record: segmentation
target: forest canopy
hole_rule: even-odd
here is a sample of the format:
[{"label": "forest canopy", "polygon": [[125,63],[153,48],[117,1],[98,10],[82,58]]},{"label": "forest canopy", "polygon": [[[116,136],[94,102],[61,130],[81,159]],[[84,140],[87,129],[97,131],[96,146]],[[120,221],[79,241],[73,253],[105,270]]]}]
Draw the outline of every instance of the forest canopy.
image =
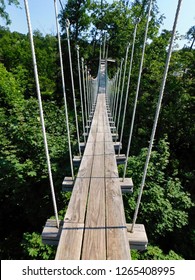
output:
[{"label": "forest canopy", "polygon": [[[1,230],[0,251],[1,259],[54,259],[56,247],[41,244],[41,232],[47,218],[51,217],[53,213],[39,112],[29,39],[28,35],[10,31],[8,27],[0,26],[0,131],[1,135],[0,148],[0,206],[0,226]],[[195,259],[195,219],[194,161],[195,155],[194,146],[194,108],[195,71],[194,26],[186,30],[186,36],[191,44],[180,49],[175,48],[172,55],[159,122],[138,220],[139,223],[144,223],[149,241],[148,252],[133,252],[134,259]],[[138,27],[125,126],[124,133],[123,150],[126,151],[141,54],[147,14],[148,0],[122,1],[113,1],[112,5],[104,1],[76,0],[68,1],[60,12],[59,20],[62,30],[62,44],[65,78],[69,112],[72,149],[77,152],[75,123],[73,109],[73,101],[68,60],[65,20],[69,18],[71,26],[70,31],[72,49],[73,69],[77,99],[79,100],[79,88],[75,44],[80,45],[80,52],[93,76],[97,75],[100,45],[106,36],[108,48],[108,57],[114,58],[117,62],[108,65],[108,74],[111,79],[119,67],[121,58],[125,57],[126,45],[133,40],[133,32],[136,18],[141,17]],[[131,152],[128,162],[127,176],[132,177],[135,186],[134,193],[123,196],[127,223],[132,221],[152,126],[170,38],[170,30],[159,31],[163,19],[154,0],[150,22],[136,117]],[[38,30],[34,30],[34,38],[49,148],[59,213],[62,220],[70,197],[70,193],[62,193],[61,184],[65,175],[70,174],[67,134],[65,123],[57,37],[51,34],[44,35]],[[20,4],[14,1],[0,1],[0,15],[9,24],[9,16],[6,12],[6,4]],[[80,130],[82,130],[80,101],[78,101]],[[119,173],[124,169],[120,165]]]}]

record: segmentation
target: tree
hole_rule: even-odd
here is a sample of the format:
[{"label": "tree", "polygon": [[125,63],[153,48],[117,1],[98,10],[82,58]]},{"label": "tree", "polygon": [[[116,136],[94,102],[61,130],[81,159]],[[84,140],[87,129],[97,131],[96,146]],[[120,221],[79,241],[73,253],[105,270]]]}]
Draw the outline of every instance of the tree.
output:
[{"label": "tree", "polygon": [[168,254],[165,254],[158,246],[148,245],[147,250],[143,252],[135,251],[137,250],[131,250],[132,259],[135,260],[181,260],[184,259],[173,251],[171,249]]},{"label": "tree", "polygon": [[[22,252],[20,246],[23,233],[29,230],[41,230],[46,218],[53,213],[50,192],[45,154],[38,107],[37,99],[33,98],[25,99],[20,83],[16,80],[13,73],[7,71],[4,66],[0,63],[0,131],[1,135],[0,152],[0,178],[1,182],[0,195],[0,204],[1,208],[0,215],[1,234],[0,249],[2,259],[16,259],[21,258]],[[69,163],[69,159],[65,125],[64,108],[57,105],[55,101],[43,102],[45,117],[45,121],[48,139],[54,183],[57,188],[57,201],[59,198],[59,206],[62,201],[60,191],[63,178],[64,172],[68,173]],[[71,134],[74,138],[74,126],[71,124]],[[34,201],[32,207],[31,201]],[[14,246],[15,250],[11,250]]]},{"label": "tree", "polygon": [[[0,42],[1,46],[0,53],[0,59],[8,71],[14,73],[15,78],[19,81],[22,88],[24,89],[25,95],[28,98],[36,93],[34,77],[31,54],[29,51],[30,47],[28,35],[21,34],[17,32],[11,32],[7,29],[1,28],[0,31]],[[56,62],[57,58],[57,41],[55,37],[51,35],[43,36],[39,31],[35,30],[34,33],[34,37],[36,52],[40,83],[41,91],[43,95],[48,97],[52,97],[57,90],[56,82],[58,70],[58,66]]]},{"label": "tree", "polygon": [[[17,6],[19,5],[19,1],[17,0],[1,0],[0,3],[0,18],[1,16],[4,20],[5,19],[7,25],[8,25],[12,22],[11,21],[7,12],[6,11],[6,6],[7,4],[9,5],[13,4]],[[8,3],[6,3],[7,1]]]},{"label": "tree", "polygon": [[[137,222],[145,224],[150,243],[161,244],[164,236],[165,240],[167,235],[170,232],[175,232],[181,228],[188,224],[189,211],[193,205],[189,194],[183,188],[179,179],[173,174],[177,174],[176,169],[172,175],[166,175],[170,165],[170,153],[169,144],[166,137],[165,139],[159,141],[159,143],[154,151],[152,152],[151,159],[148,170],[146,183],[143,195]],[[143,170],[145,160],[147,152],[147,149],[142,149],[138,156],[131,156],[128,160],[128,167],[127,176],[133,178],[134,186],[134,192],[132,196],[128,198],[125,204],[126,212],[126,216],[128,220],[132,218],[135,207]],[[173,248],[170,247],[169,250]]]},{"label": "tree", "polygon": [[186,35],[186,37],[189,41],[191,44],[190,49],[191,51],[193,47],[195,42],[195,26],[192,26],[188,31]]},{"label": "tree", "polygon": [[66,19],[69,19],[71,26],[71,36],[74,41],[78,41],[78,40],[82,35],[83,37],[83,32],[86,32],[89,27],[91,21],[90,18],[89,10],[90,4],[90,0],[68,0],[67,3],[62,11],[60,15],[61,21],[62,30],[66,32]]},{"label": "tree", "polygon": [[25,253],[25,258],[28,259],[32,259],[37,260],[35,259],[48,260],[52,259],[51,260],[55,258],[55,251],[56,247],[43,244],[40,235],[34,232],[32,234],[28,233],[25,233],[24,235],[24,239],[21,245]]}]

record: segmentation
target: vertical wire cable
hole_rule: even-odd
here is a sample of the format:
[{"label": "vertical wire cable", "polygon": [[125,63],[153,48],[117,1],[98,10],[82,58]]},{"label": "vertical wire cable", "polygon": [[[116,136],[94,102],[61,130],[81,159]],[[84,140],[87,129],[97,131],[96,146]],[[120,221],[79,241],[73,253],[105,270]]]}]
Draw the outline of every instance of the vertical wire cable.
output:
[{"label": "vertical wire cable", "polygon": [[112,116],[114,121],[115,111],[117,99],[118,86],[119,76],[120,68],[118,68],[116,77],[115,90],[115,98],[113,108],[113,115]]},{"label": "vertical wire cable", "polygon": [[116,98],[116,86],[118,75],[118,69],[117,71],[114,78],[113,87],[113,95],[112,110],[112,117],[114,115],[114,111]]},{"label": "vertical wire cable", "polygon": [[118,108],[119,96],[121,83],[122,71],[123,64],[124,60],[124,58],[122,58],[121,61],[120,66],[119,77],[118,86],[117,95],[116,106],[115,110],[114,121],[116,122]]},{"label": "vertical wire cable", "polygon": [[174,41],[176,31],[177,23],[181,6],[182,0],[178,0],[178,3],[174,22],[173,27],[171,39],[167,56],[164,73],[160,90],[159,97],[157,105],[152,132],[151,135],[150,142],[146,159],[142,180],[141,182],[139,195],[137,201],[136,207],[133,219],[131,230],[132,233],[135,225],[138,213],[142,195],[145,183],[148,167],[151,155],[154,139],[158,122],[161,106],[165,87],[171,58]]},{"label": "vertical wire cable", "polygon": [[50,158],[47,140],[44,117],[43,111],[41,94],[40,90],[39,77],[38,73],[36,57],[34,43],[33,34],[31,24],[30,13],[29,9],[28,0],[24,0],[24,2],[26,14],[27,21],[29,32],[31,47],[33,63],[34,71],[36,86],[37,93],[39,105],[40,117],[42,128],[45,151],[47,162],[48,171],[50,184],[51,191],[53,204],[56,221],[56,225],[58,229],[59,227],[59,222],[57,206],[56,200],[54,187],[52,174],[51,167]]},{"label": "vertical wire cable", "polygon": [[115,100],[115,94],[116,84],[116,80],[117,72],[116,72],[114,77],[113,78],[113,97],[111,107],[112,117],[113,115],[113,111]]},{"label": "vertical wire cable", "polygon": [[105,59],[105,54],[106,40],[106,33],[104,34],[103,45],[103,57],[101,58]]},{"label": "vertical wire cable", "polygon": [[[81,58],[82,68],[82,73],[83,87],[84,99],[84,103],[85,107],[84,105],[85,110],[83,111],[85,111],[86,125],[87,127],[87,122],[88,118],[87,113],[87,106],[86,93],[85,78],[85,73],[84,62],[84,58]],[[88,129],[87,130],[88,132]]]},{"label": "vertical wire cable", "polygon": [[88,80],[88,69],[86,64],[85,67],[85,74],[86,80],[85,78],[86,86],[86,95],[87,107],[88,117],[89,119],[90,112],[90,108],[89,95]]},{"label": "vertical wire cable", "polygon": [[77,54],[77,60],[78,66],[79,82],[80,95],[81,105],[82,121],[83,126],[84,140],[85,145],[86,143],[86,136],[84,132],[85,132],[85,124],[84,115],[83,100],[82,86],[81,79],[81,73],[80,60],[80,56],[79,49],[80,49],[78,45],[76,46]]},{"label": "vertical wire cable", "polygon": [[67,105],[66,93],[65,84],[64,71],[62,55],[61,43],[61,39],[60,35],[58,19],[58,13],[57,4],[56,0],[54,0],[55,15],[56,21],[56,25],[58,40],[59,51],[60,61],[61,74],[62,82],[62,86],[64,101],[64,105],[66,121],[66,124],[68,139],[69,152],[71,171],[72,178],[74,181],[74,176],[73,161],[72,154],[71,141],[70,134],[69,121]]},{"label": "vertical wire cable", "polygon": [[64,8],[62,4],[61,0],[59,0],[61,7],[62,10],[64,10]]},{"label": "vertical wire cable", "polygon": [[127,168],[128,158],[131,146],[131,143],[133,131],[135,119],[137,104],[139,92],[141,79],[143,66],[145,52],[147,37],[148,32],[149,22],[152,6],[152,1],[154,0],[150,0],[149,5],[148,13],[147,17],[147,21],[145,31],[143,47],[142,52],[142,57],[141,57],[139,73],[136,92],[135,98],[133,111],[131,123],[129,138],[128,143],[127,151],[126,155],[126,159],[124,168],[124,172],[123,177],[125,177]]},{"label": "vertical wire cable", "polygon": [[117,124],[117,131],[119,131],[119,126],[121,113],[122,105],[123,96],[124,88],[126,73],[127,62],[128,58],[128,54],[130,46],[130,43],[129,43],[126,49],[125,64],[124,63],[123,79],[121,93],[120,101],[119,110]]},{"label": "vertical wire cable", "polygon": [[89,101],[90,107],[89,105],[90,111],[91,113],[92,109],[92,102],[91,89],[90,84],[91,86],[91,77],[89,69],[87,72],[88,74],[88,87],[89,97]]},{"label": "vertical wire cable", "polygon": [[[138,22],[136,22],[134,30],[133,39],[131,54],[130,64],[129,68],[129,72],[127,86],[125,100],[123,115],[122,122],[121,132],[119,144],[120,143],[122,144],[123,135],[124,127],[126,112],[128,98],[130,82],[131,78],[132,66],[134,54],[135,41],[136,37],[137,29]],[[118,155],[120,155],[120,148],[118,151]],[[124,182],[124,178],[123,176],[123,180]]]},{"label": "vertical wire cable", "polygon": [[76,100],[75,92],[74,81],[73,73],[72,62],[71,52],[70,39],[69,29],[70,27],[70,23],[68,19],[66,19],[66,30],[67,36],[68,48],[69,58],[70,70],[71,78],[72,92],[73,96],[74,110],[75,114],[76,128],[77,135],[78,147],[80,157],[81,157],[80,140],[79,130],[78,121],[77,111]]},{"label": "vertical wire cable", "polygon": [[101,47],[101,40],[100,42],[100,56],[99,59],[101,63],[102,50]]}]

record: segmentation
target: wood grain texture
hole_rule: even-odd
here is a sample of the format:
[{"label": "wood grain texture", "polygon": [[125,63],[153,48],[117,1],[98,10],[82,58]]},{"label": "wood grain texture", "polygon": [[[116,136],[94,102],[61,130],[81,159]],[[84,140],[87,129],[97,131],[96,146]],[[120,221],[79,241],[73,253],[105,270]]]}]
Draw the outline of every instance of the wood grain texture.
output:
[{"label": "wood grain texture", "polygon": [[57,228],[56,224],[56,220],[52,219],[49,219],[47,220],[42,232],[42,242],[45,244],[56,245],[58,244],[61,233],[63,222],[64,221],[60,221],[60,228]]},{"label": "wood grain texture", "polygon": [[102,107],[100,107],[98,118],[98,126],[95,145],[94,152],[93,166],[92,169],[90,187],[89,191],[88,204],[86,216],[84,237],[82,253],[82,259],[95,260],[106,260],[106,250],[105,217],[105,193],[104,170],[104,133],[100,128],[104,122],[104,116],[102,113]]},{"label": "wood grain texture", "polygon": [[58,260],[78,260],[80,259],[82,244],[83,232],[84,228],[84,224],[74,223],[64,223],[57,251],[55,259]]},{"label": "wood grain texture", "polygon": [[[113,144],[109,146],[110,142],[105,142],[105,172],[106,194],[106,216],[107,238],[107,259],[113,260],[113,259],[117,260],[130,259],[130,252],[128,240],[127,235],[126,223],[121,189],[119,184],[118,175],[118,171],[116,162],[115,157],[115,153]],[[111,132],[107,136],[107,140],[111,140]],[[108,120],[108,116],[106,116],[107,122]]]},{"label": "wood grain texture", "polygon": [[127,224],[127,230],[128,238],[131,246],[131,244],[134,244],[140,245],[143,244],[147,244],[148,242],[148,240],[144,225],[142,224],[135,224],[133,232],[130,232],[132,224]]},{"label": "wood grain texture", "polygon": [[101,66],[101,77],[98,97],[85,149],[67,210],[65,215],[64,222],[56,256],[56,259],[74,259],[101,260],[110,259],[121,260],[130,259],[130,254],[124,210],[121,189],[119,182],[118,172],[113,142],[113,137],[111,133],[111,129],[106,109],[105,88],[105,62]]},{"label": "wood grain texture", "polygon": [[106,246],[105,223],[105,195],[104,178],[92,178],[91,180],[89,198],[85,226],[84,238],[82,254],[82,259],[95,260],[106,260]]}]

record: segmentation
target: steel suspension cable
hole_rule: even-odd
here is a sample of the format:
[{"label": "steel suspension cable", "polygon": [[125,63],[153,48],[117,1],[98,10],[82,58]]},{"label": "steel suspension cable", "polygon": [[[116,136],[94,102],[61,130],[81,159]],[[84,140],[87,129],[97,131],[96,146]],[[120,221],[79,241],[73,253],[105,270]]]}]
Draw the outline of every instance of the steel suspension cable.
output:
[{"label": "steel suspension cable", "polygon": [[87,70],[88,84],[88,91],[89,105],[89,112],[91,112],[92,106],[91,90],[90,87],[90,75],[89,70]]},{"label": "steel suspension cable", "polygon": [[[134,30],[133,39],[131,54],[130,64],[129,68],[129,72],[127,86],[125,100],[123,115],[122,122],[121,132],[120,139],[119,143],[123,144],[122,143],[124,127],[126,112],[128,98],[130,82],[131,78],[132,67],[134,54],[134,50],[136,37],[138,22],[138,20],[137,19]],[[120,155],[120,148],[118,151],[118,155]],[[123,179],[124,181],[124,176]]]},{"label": "steel suspension cable", "polygon": [[101,51],[102,53],[101,46],[101,40],[100,43],[100,53],[99,60],[100,60],[99,64],[100,66],[101,58],[101,54],[102,56]]},{"label": "steel suspension cable", "polygon": [[88,80],[88,69],[86,64],[85,67],[85,74],[86,80],[85,78],[86,86],[86,95],[87,107],[88,117],[89,119],[90,112],[90,108],[89,95]]},{"label": "steel suspension cable", "polygon": [[131,230],[132,233],[135,225],[138,213],[142,195],[144,187],[147,174],[148,167],[151,155],[155,135],[159,117],[165,87],[171,58],[174,41],[176,31],[177,23],[181,6],[182,0],[178,0],[178,4],[177,6],[175,18],[173,26],[172,34],[168,52],[165,67],[164,73],[160,90],[159,97],[157,105],[157,107],[155,115],[153,127],[150,140],[148,151],[145,164],[144,169],[143,175],[140,187],[140,190],[134,215]]},{"label": "steel suspension cable", "polygon": [[40,117],[42,128],[45,151],[47,161],[47,165],[49,177],[51,191],[53,204],[56,221],[56,225],[58,229],[59,227],[59,222],[57,206],[55,192],[54,188],[53,179],[51,168],[50,158],[47,140],[44,117],[43,111],[41,94],[40,90],[39,77],[38,73],[36,57],[34,43],[32,28],[31,24],[30,13],[29,9],[28,0],[24,0],[25,9],[30,39],[31,48],[32,54],[33,63],[34,71],[36,86],[37,93],[39,106]]},{"label": "steel suspension cable", "polygon": [[105,55],[106,41],[106,33],[104,34],[103,45],[103,57],[101,58],[105,59]]},{"label": "steel suspension cable", "polygon": [[136,93],[135,98],[133,111],[131,123],[129,138],[128,143],[127,151],[126,156],[126,160],[124,168],[124,173],[123,178],[125,177],[127,168],[128,158],[131,146],[131,143],[133,131],[135,119],[137,104],[139,92],[141,79],[143,66],[145,52],[147,37],[148,32],[149,22],[152,6],[152,1],[154,0],[150,0],[149,5],[148,13],[147,17],[147,21],[145,31],[143,47],[142,52],[141,60],[140,64],[138,80],[137,85]]},{"label": "steel suspension cable", "polygon": [[112,113],[112,117],[114,113],[115,102],[116,98],[116,84],[118,72],[118,69],[114,77],[113,88],[113,97],[111,109]]},{"label": "steel suspension cable", "polygon": [[[83,87],[84,99],[85,111],[86,125],[87,127],[87,122],[88,118],[87,113],[87,106],[86,93],[85,78],[85,73],[84,62],[84,58],[81,58],[82,66],[82,73]],[[87,130],[88,132],[88,129]]]},{"label": "steel suspension cable", "polygon": [[114,118],[115,123],[116,121],[118,108],[119,96],[120,88],[121,84],[122,70],[124,59],[124,58],[121,59],[120,68],[119,78],[118,85],[117,97],[116,104],[115,113]]},{"label": "steel suspension cable", "polygon": [[80,95],[81,105],[82,121],[83,126],[84,142],[86,145],[86,137],[84,131],[85,133],[85,124],[84,115],[83,100],[82,86],[81,79],[81,73],[80,60],[80,56],[79,49],[80,49],[78,45],[76,46],[77,54],[77,59],[78,67],[79,83]]},{"label": "steel suspension cable", "polygon": [[64,71],[62,55],[61,42],[61,38],[59,28],[58,17],[58,13],[57,4],[56,0],[54,0],[55,15],[56,21],[56,25],[58,40],[58,44],[60,60],[61,76],[62,82],[62,86],[64,101],[64,105],[66,121],[67,134],[68,138],[68,143],[69,151],[70,163],[72,179],[74,180],[74,176],[73,161],[71,143],[70,133],[69,122],[68,111],[67,104],[66,93],[65,84]]},{"label": "steel suspension cable", "polygon": [[113,95],[112,110],[112,117],[114,115],[114,111],[116,99],[116,89],[117,85],[118,73],[119,72],[117,69],[117,71],[114,78],[114,91]]},{"label": "steel suspension cable", "polygon": [[74,81],[73,73],[72,62],[71,52],[70,39],[69,29],[70,27],[70,23],[68,19],[66,19],[66,28],[67,38],[68,48],[69,58],[70,70],[71,78],[72,92],[73,96],[74,110],[75,114],[76,128],[77,136],[78,146],[79,154],[81,157],[80,140],[79,130],[78,121],[77,111],[76,100],[75,92]]},{"label": "steel suspension cable", "polygon": [[61,7],[62,10],[64,10],[64,8],[62,4],[61,0],[59,0]]},{"label": "steel suspension cable", "polygon": [[123,96],[124,88],[126,73],[127,62],[128,58],[128,54],[130,46],[130,43],[129,43],[126,49],[125,63],[124,66],[123,79],[121,93],[120,101],[119,110],[117,124],[117,131],[119,131],[119,126],[121,113],[122,105]]},{"label": "steel suspension cable", "polygon": [[118,85],[120,70],[120,68],[118,68],[116,77],[115,90],[115,96],[113,108],[113,116],[112,114],[114,120],[115,118],[115,112],[117,100]]}]

